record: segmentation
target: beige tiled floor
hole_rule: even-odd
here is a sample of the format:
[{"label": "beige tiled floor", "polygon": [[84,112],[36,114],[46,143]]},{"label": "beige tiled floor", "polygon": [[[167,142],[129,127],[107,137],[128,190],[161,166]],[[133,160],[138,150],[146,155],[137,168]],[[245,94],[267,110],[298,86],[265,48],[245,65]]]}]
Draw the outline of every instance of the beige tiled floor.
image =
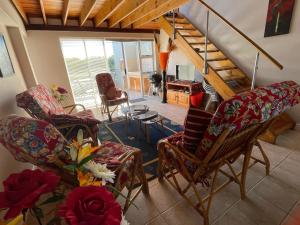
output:
[{"label": "beige tiled floor", "polygon": [[[266,177],[264,168],[261,164],[257,164],[249,170],[247,178],[247,198],[244,200],[240,200],[239,190],[236,184],[232,183],[216,195],[213,200],[210,215],[211,224],[220,225],[278,225],[300,220],[300,131],[289,131],[278,138],[276,146],[262,142],[263,147],[270,159],[271,163],[271,175]],[[192,208],[187,203],[166,181],[160,183],[156,180],[150,181],[150,196],[147,197],[142,194],[138,196],[135,202],[138,208],[131,207],[127,213],[126,216],[131,225],[202,225],[202,217]],[[168,104],[162,104],[155,98],[151,97],[145,102],[137,103],[150,105],[150,109],[158,111],[160,114],[178,123],[182,124],[186,113],[186,109]],[[258,150],[254,148],[254,154],[259,155]],[[236,168],[241,167],[238,161],[235,165]],[[185,182],[182,178],[180,182]],[[223,180],[220,176],[219,181]],[[193,198],[192,192],[190,197]],[[294,214],[298,211],[298,215]]]}]

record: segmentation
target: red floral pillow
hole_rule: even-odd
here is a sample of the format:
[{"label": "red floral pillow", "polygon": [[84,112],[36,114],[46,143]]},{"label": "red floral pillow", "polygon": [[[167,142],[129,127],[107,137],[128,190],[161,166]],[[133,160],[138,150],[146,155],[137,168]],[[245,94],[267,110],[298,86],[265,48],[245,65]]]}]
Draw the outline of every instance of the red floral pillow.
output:
[{"label": "red floral pillow", "polygon": [[109,100],[112,100],[116,98],[116,93],[117,95],[115,86],[110,86],[107,90],[106,94],[106,98]]},{"label": "red floral pillow", "polygon": [[195,152],[206,130],[210,123],[211,119],[214,115],[210,113],[197,108],[191,107],[188,111],[185,121],[185,128],[183,138],[183,147],[187,150],[193,153]]}]

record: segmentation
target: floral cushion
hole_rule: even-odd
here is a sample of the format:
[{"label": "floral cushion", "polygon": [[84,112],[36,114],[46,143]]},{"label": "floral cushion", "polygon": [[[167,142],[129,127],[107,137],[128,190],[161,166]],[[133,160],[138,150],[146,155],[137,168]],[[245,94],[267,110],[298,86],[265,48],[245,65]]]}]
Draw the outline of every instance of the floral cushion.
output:
[{"label": "floral cushion", "polygon": [[15,115],[12,115],[0,120],[0,142],[9,150],[16,160],[24,162],[29,162],[35,165],[39,166],[52,165],[51,158],[50,156],[56,156],[60,159],[65,162],[69,160],[68,154],[64,150],[66,143],[65,139],[55,127],[49,123],[45,121],[29,118],[23,117],[19,117]]},{"label": "floral cushion", "polygon": [[268,120],[276,116],[300,102],[300,87],[295,81],[285,81],[280,83],[275,83],[269,86],[261,87],[257,88],[252,91],[241,93],[228,100],[221,103],[212,119],[208,128],[206,131],[202,140],[196,151],[196,156],[200,158],[204,158],[222,132],[226,129],[238,131],[248,126],[267,121]]},{"label": "floral cushion", "polygon": [[[115,142],[106,141],[101,144],[101,147],[96,154],[98,155],[93,159],[96,163],[107,164],[108,169],[114,170],[119,167],[121,163],[119,159],[122,155],[131,153],[132,152],[137,150],[136,148],[129,146],[120,144]],[[121,189],[131,177],[134,167],[134,161],[132,157],[131,159],[127,161],[125,165],[123,166],[121,171],[119,171],[118,175],[118,179],[120,186],[121,184]]]},{"label": "floral cushion", "polygon": [[113,80],[111,76],[111,74],[107,73],[101,73],[96,76],[96,80],[100,94],[105,95],[108,100],[112,100],[118,97],[117,89],[116,88]]},{"label": "floral cushion", "polygon": [[[67,164],[71,161],[69,154],[65,149],[68,144],[60,132],[51,124],[45,121],[24,117],[20,117],[15,115],[11,115],[6,118],[0,120],[0,142],[14,157],[18,161],[25,162],[29,162],[44,169],[45,166],[53,168],[56,173],[60,171],[58,167],[52,163],[53,156],[55,156]],[[101,144],[101,148],[96,152],[97,156],[93,160],[99,163],[106,164],[109,169],[114,170],[121,165],[119,158],[123,155],[137,150],[136,148],[112,142],[105,142]],[[126,184],[132,173],[134,167],[134,163],[133,159],[129,159],[119,172],[117,170],[118,180],[121,188]]]},{"label": "floral cushion", "polygon": [[39,118],[42,119],[46,119],[52,114],[58,115],[61,114],[65,114],[65,112],[62,106],[52,95],[49,90],[45,86],[40,84],[25,91],[25,92],[21,93],[16,96],[17,104],[19,107],[23,108],[28,109],[35,115]]},{"label": "floral cushion", "polygon": [[58,125],[69,123],[70,124],[78,124],[95,125],[100,123],[100,121],[96,119],[95,118],[93,112],[90,110],[85,110],[74,114],[64,114],[54,115],[50,115],[50,120],[53,124]]}]

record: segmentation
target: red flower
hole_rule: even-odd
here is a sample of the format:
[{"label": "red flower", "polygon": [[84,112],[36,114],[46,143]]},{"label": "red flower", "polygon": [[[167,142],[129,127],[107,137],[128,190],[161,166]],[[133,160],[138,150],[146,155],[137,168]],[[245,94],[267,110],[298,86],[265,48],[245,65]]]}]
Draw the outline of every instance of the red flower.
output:
[{"label": "red flower", "polygon": [[122,217],[121,214],[121,209],[120,205],[116,202],[112,193],[108,191],[105,187],[91,186],[86,186],[82,187],[77,187],[67,196],[66,201],[60,208],[59,212],[60,216],[64,218],[68,225],[120,225]]},{"label": "red flower", "polygon": [[13,218],[19,215],[23,209],[32,208],[42,194],[47,193],[53,191],[60,181],[60,177],[51,172],[46,172],[39,170],[25,170],[20,173],[12,174],[3,182],[4,188],[4,192],[0,192],[0,209],[5,208],[9,209],[6,214],[4,218],[5,220]]},{"label": "red flower", "polygon": [[57,90],[60,94],[67,94],[68,92],[65,88],[61,87],[58,87]]}]

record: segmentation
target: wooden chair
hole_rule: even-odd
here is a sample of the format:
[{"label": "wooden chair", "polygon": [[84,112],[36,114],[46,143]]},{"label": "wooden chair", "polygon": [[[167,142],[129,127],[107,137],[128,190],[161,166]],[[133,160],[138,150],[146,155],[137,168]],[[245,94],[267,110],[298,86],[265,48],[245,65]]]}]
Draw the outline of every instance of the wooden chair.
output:
[{"label": "wooden chair", "polygon": [[[63,107],[52,95],[50,91],[43,85],[38,85],[21,93],[16,96],[17,105],[25,110],[31,117],[39,119],[48,121],[61,131],[68,140],[73,139],[76,135],[78,129],[83,129],[85,137],[90,137],[93,141],[93,145],[98,145],[98,124],[101,122],[95,118],[91,110],[87,110],[84,106],[80,104],[76,104]],[[76,112],[77,107],[80,107],[82,111]]]},{"label": "wooden chair", "polygon": [[[100,96],[102,102],[101,111],[103,113],[107,113],[109,118],[109,121],[112,121],[112,115],[118,107],[120,105],[126,103],[129,108],[128,95],[125,91],[120,90],[116,87],[111,75],[112,74],[106,73],[102,73],[97,75],[96,76],[96,80]],[[110,108],[111,106],[115,106],[115,108],[110,113]]]},{"label": "wooden chair", "polygon": [[[63,167],[69,164],[71,160],[67,150],[68,142],[60,132],[52,125],[46,121],[12,115],[0,120],[0,142],[14,157],[17,161],[24,162],[28,162],[45,170],[51,170],[58,174],[66,184],[70,187],[78,186],[77,178]],[[113,142],[104,142],[99,146],[99,150],[94,154],[98,155],[92,159],[97,163],[106,164],[109,169],[115,172],[116,176],[115,181],[113,185],[117,190],[122,191],[126,186],[128,190],[127,197],[124,206],[124,214],[138,194],[142,191],[146,194],[149,193],[147,181],[143,170],[141,150],[139,149]],[[141,184],[135,190],[136,180]],[[116,197],[119,194],[115,193]],[[91,141],[87,141],[86,144]]]},{"label": "wooden chair", "polygon": [[[292,81],[287,81],[264,87],[258,88],[252,91],[240,94],[224,102],[219,106],[201,140],[196,150],[192,152],[184,148],[184,144],[180,143],[180,136],[174,135],[166,139],[162,140],[158,143],[159,159],[158,173],[160,181],[164,178],[203,216],[205,225],[209,225],[209,212],[213,196],[224,187],[231,182],[238,183],[239,187],[242,200],[246,195],[245,185],[247,172],[248,168],[256,163],[263,163],[266,167],[266,173],[269,174],[270,167],[270,163],[267,156],[257,140],[257,137],[266,130],[274,118],[287,109],[292,107],[300,102],[300,86]],[[198,182],[210,186],[210,190],[207,196],[202,196],[197,187]],[[232,164],[243,155],[243,164],[241,172],[234,171]],[[257,145],[262,154],[264,161],[251,156],[254,145]],[[216,188],[216,179],[219,174],[224,174],[229,180]],[[179,173],[184,177],[188,184],[184,186],[178,180],[175,175]],[[187,197],[187,193],[190,189],[195,193],[196,203]],[[229,170],[225,171],[223,166],[227,166]],[[254,163],[249,165],[252,157]],[[213,179],[209,184],[209,178]]]}]

